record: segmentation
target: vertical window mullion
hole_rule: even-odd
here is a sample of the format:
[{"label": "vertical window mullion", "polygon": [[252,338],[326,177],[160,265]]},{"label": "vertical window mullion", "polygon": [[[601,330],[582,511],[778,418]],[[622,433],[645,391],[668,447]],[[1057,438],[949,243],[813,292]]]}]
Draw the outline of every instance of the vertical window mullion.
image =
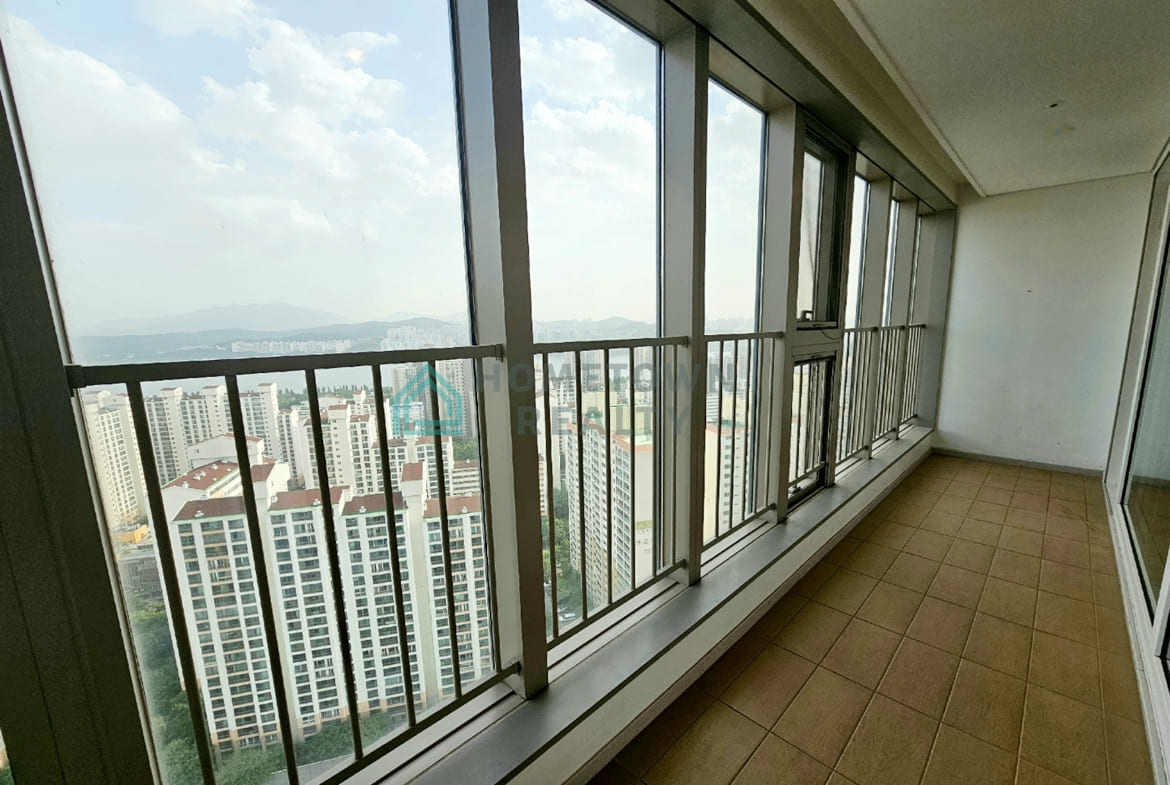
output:
[{"label": "vertical window mullion", "polygon": [[491,426],[480,437],[483,446],[485,484],[493,490],[487,502],[492,531],[494,584],[499,614],[499,657],[504,666],[520,663],[520,674],[508,681],[525,698],[546,688],[548,680],[539,477],[532,467],[538,465],[536,435],[531,416],[535,409],[531,284],[529,267],[518,15],[516,5],[478,0],[451,0],[468,256],[473,339],[477,344],[500,344],[501,354],[482,360],[482,421]]},{"label": "vertical window mullion", "polygon": [[659,309],[660,334],[687,337],[687,345],[678,352],[678,364],[665,375],[664,382],[678,392],[677,405],[662,433],[664,440],[664,476],[677,479],[675,494],[664,499],[664,517],[681,522],[675,533],[676,559],[686,561],[685,574],[677,576],[681,583],[698,582],[703,541],[704,469],[706,369],[704,273],[705,265],[704,231],[706,216],[707,86],[710,41],[706,32],[691,26],[664,41],[662,49],[662,109],[660,135],[661,174],[660,191],[662,237]]}]

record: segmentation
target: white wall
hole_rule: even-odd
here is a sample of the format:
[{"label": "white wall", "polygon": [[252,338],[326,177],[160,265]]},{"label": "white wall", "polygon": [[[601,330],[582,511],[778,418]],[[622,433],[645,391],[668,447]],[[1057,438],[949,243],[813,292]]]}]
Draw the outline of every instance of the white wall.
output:
[{"label": "white wall", "polygon": [[1151,175],[1142,174],[963,201],[959,207],[936,445],[945,449],[1094,470],[1103,469],[1115,410],[1150,191]]}]

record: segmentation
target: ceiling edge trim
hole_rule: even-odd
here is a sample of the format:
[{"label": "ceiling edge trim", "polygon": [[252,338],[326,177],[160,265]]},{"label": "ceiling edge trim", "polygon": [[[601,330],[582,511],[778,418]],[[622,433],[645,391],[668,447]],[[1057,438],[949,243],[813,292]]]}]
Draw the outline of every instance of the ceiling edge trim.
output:
[{"label": "ceiling edge trim", "polygon": [[851,0],[834,0],[837,6],[865,43],[918,115],[921,120],[968,181],[977,194],[982,197],[987,196],[987,191],[934,119],[922,100],[903,73],[860,11]]}]

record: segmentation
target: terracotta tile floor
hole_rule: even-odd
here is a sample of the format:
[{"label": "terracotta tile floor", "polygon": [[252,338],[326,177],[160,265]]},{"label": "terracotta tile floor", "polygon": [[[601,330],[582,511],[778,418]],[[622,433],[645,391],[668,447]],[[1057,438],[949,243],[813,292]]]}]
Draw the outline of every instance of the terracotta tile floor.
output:
[{"label": "terracotta tile floor", "polygon": [[1121,597],[1098,479],[933,455],[775,606],[753,629],[612,761],[593,783],[664,785],[1035,785],[1131,785],[1152,782],[1135,676],[1121,610]]}]

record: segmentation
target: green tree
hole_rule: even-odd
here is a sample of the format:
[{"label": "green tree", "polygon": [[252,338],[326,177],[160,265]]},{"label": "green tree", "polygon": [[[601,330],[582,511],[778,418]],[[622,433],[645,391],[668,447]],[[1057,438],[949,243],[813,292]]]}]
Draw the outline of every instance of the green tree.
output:
[{"label": "green tree", "polygon": [[453,454],[455,460],[479,460],[479,446],[477,440],[457,437],[453,437]]}]

